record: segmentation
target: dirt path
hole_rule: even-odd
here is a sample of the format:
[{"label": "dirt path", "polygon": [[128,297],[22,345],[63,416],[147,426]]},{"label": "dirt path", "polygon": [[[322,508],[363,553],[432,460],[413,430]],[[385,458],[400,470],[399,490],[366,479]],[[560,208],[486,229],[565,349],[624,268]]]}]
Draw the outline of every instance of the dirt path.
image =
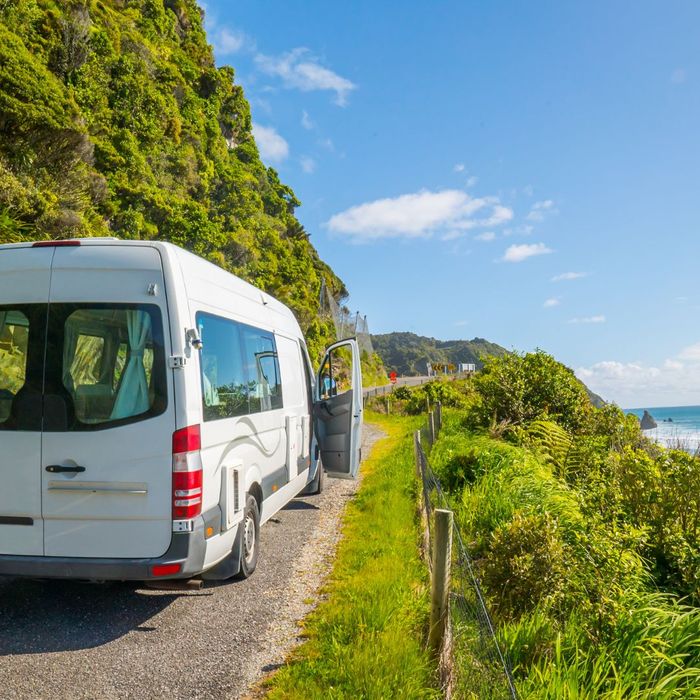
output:
[{"label": "dirt path", "polygon": [[[358,489],[358,482],[327,480],[323,494],[294,500],[262,528],[260,557],[255,575],[248,581],[206,585],[199,593],[156,592],[129,584],[94,585],[60,581],[46,582],[0,578],[0,695],[4,700],[153,698],[184,699],[231,699],[240,697],[258,679],[281,664],[297,640],[298,623],[313,606],[339,538],[339,524],[345,505]],[[380,434],[370,426],[364,426],[363,454],[367,455]]]}]

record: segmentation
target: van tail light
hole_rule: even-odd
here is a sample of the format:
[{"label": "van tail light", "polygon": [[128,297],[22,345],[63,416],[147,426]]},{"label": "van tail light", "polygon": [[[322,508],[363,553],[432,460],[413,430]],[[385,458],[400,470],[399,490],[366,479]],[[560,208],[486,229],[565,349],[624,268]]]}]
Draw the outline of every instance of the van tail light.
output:
[{"label": "van tail light", "polygon": [[173,520],[190,520],[200,515],[202,511],[202,490],[203,478],[201,456],[201,442],[200,425],[195,425],[178,430],[173,434],[172,483],[172,506]]}]

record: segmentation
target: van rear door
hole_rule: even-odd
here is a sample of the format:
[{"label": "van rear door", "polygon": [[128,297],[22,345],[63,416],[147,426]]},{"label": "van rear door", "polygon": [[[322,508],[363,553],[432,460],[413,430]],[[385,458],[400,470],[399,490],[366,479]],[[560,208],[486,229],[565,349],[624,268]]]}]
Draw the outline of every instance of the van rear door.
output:
[{"label": "van rear door", "polygon": [[346,478],[356,478],[359,468],[361,453],[361,435],[363,416],[362,378],[359,348],[356,339],[347,339],[331,345],[326,351],[317,380],[316,399],[314,407],[314,427],[321,454],[322,465],[329,477]]},{"label": "van rear door", "polygon": [[170,345],[162,263],[157,249],[141,246],[85,245],[56,249],[53,264],[47,329],[42,456],[44,544],[45,556],[116,558],[147,558],[160,556],[168,549],[172,535],[172,437],[175,427],[171,370],[167,366]]},{"label": "van rear door", "polygon": [[43,359],[47,304],[49,296],[50,269],[53,250],[37,248],[8,248],[0,252],[0,485],[0,554],[43,555],[43,525],[41,511],[41,432]]}]

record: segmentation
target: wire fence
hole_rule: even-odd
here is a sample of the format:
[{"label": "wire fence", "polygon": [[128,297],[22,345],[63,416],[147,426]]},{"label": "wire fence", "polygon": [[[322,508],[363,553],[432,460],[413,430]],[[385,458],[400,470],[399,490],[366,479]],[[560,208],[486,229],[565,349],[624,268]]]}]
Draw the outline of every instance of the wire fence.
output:
[{"label": "wire fence", "polygon": [[[500,646],[475,569],[474,563],[465,544],[459,526],[453,519],[451,575],[447,631],[443,644],[443,652],[442,673],[447,696],[472,697],[482,700],[518,700],[510,661],[507,654]],[[433,559],[435,540],[433,529],[434,512],[437,508],[451,510],[450,504],[437,477],[431,468],[428,456],[442,429],[442,407],[437,403],[435,410],[428,412],[428,421],[415,436],[416,462],[418,477],[422,484],[421,512],[424,528],[424,551],[430,566]]]},{"label": "wire fence", "polygon": [[337,339],[339,340],[350,337],[356,337],[361,351],[366,352],[370,355],[374,353],[366,315],[361,315],[359,311],[353,314],[346,306],[340,306],[324,283],[321,290],[321,313],[330,317],[334,325]]}]

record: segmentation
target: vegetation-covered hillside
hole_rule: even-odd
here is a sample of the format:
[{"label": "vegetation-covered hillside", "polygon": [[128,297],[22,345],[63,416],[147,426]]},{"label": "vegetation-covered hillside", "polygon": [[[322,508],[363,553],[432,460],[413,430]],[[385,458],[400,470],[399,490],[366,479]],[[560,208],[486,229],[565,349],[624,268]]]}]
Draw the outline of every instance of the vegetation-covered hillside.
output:
[{"label": "vegetation-covered hillside", "polygon": [[131,239],[164,239],[182,245],[264,288],[294,308],[315,354],[332,335],[332,328],[317,318],[321,278],[337,297],[346,294],[342,283],[320,259],[293,212],[300,202],[272,168],[263,166],[252,134],[250,109],[231,67],[217,68],[203,28],[202,12],[194,0],[0,0],[0,243],[31,239],[110,235]]},{"label": "vegetation-covered hillside", "polygon": [[442,341],[408,332],[395,332],[372,336],[373,347],[380,356],[386,368],[397,372],[402,375],[425,375],[427,362],[452,364],[465,363],[475,363],[479,369],[482,365],[480,357],[489,355],[500,356],[507,352],[504,348],[481,338],[475,338],[469,341],[463,340]]}]

